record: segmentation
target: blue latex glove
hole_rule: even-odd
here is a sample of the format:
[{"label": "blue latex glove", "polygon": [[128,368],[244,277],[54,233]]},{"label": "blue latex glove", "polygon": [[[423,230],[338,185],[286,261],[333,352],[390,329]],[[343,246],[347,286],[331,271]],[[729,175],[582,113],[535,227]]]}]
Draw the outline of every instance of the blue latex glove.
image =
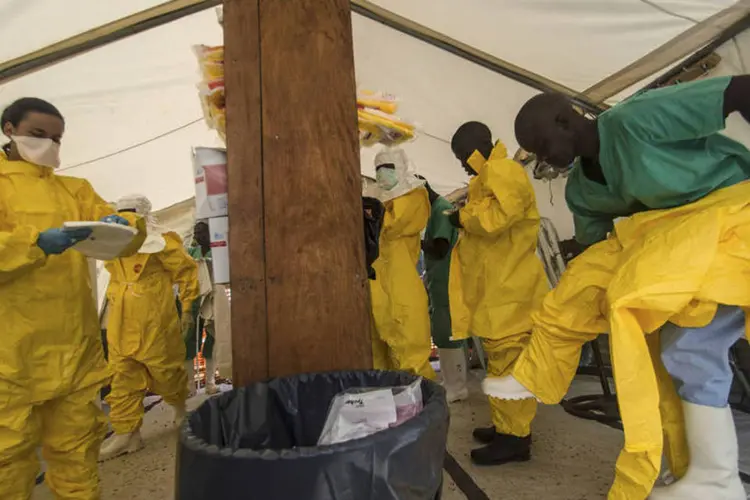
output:
[{"label": "blue latex glove", "polygon": [[118,215],[110,215],[104,217],[99,221],[112,224],[118,224],[126,226],[129,226],[130,224],[128,220]]},{"label": "blue latex glove", "polygon": [[64,229],[60,228],[53,228],[40,233],[37,242],[37,246],[47,255],[54,255],[61,254],[68,249],[80,241],[87,239],[91,233],[91,229],[87,228]]}]

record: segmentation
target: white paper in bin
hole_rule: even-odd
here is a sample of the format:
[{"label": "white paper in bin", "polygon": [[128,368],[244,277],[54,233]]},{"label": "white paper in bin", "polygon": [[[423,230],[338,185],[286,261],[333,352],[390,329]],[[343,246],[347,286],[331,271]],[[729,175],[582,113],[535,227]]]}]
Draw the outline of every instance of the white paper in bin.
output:
[{"label": "white paper in bin", "polygon": [[226,167],[227,159],[226,151],[218,148],[196,147],[193,151],[193,159],[196,199],[196,219],[204,219],[227,216],[228,212],[227,185],[227,171]]},{"label": "white paper in bin", "polygon": [[215,218],[210,218],[208,222],[210,235],[210,241],[214,279],[214,284],[228,284],[230,281],[230,275],[228,231],[228,217],[219,217]]}]

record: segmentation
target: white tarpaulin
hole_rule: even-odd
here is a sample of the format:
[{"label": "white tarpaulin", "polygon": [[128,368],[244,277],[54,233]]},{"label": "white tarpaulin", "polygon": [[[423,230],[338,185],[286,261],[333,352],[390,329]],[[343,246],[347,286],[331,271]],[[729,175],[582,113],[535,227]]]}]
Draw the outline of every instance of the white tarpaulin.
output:
[{"label": "white tarpaulin", "polygon": [[[66,117],[67,129],[63,149],[63,173],[88,178],[102,195],[110,200],[139,191],[149,196],[157,210],[193,196],[190,156],[191,146],[218,146],[217,136],[204,125],[195,86],[199,78],[191,44],[220,44],[223,36],[214,11],[210,9],[84,54],[0,86],[0,103],[6,104],[19,97],[28,95],[46,98],[58,106]],[[462,0],[379,0],[374,3],[477,48],[581,92],[692,27],[735,3],[729,0],[545,0]],[[406,147],[417,169],[443,194],[461,187],[467,180],[452,156],[448,142],[455,128],[467,119],[485,121],[512,152],[516,146],[511,124],[518,108],[537,91],[355,13],[353,20],[357,80],[360,87],[391,92],[403,101],[399,114],[422,125],[422,136]],[[0,57],[7,60],[132,13],[162,3],[158,0],[0,0],[0,17],[5,39],[14,41],[0,48]],[[535,182],[541,214],[552,220],[563,238],[572,236],[572,223],[563,199],[564,179],[549,183]],[[720,71],[742,73],[750,48],[749,37],[740,37],[721,51],[726,61]],[[362,172],[372,175],[373,150],[362,151]]]}]

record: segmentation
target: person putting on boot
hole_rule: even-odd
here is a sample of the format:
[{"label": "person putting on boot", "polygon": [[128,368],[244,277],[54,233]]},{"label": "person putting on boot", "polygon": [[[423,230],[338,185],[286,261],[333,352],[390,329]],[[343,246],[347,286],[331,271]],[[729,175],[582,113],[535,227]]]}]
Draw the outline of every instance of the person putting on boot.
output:
[{"label": "person putting on boot", "polygon": [[521,165],[509,158],[502,142],[493,143],[491,130],[480,122],[468,122],[459,127],[452,139],[451,146],[454,154],[471,178],[467,203],[463,208],[450,213],[449,220],[460,232],[459,240],[453,251],[450,272],[450,304],[454,338],[480,337],[488,357],[488,377],[482,388],[489,397],[493,426],[474,430],[474,437],[486,446],[471,452],[472,461],[480,465],[496,465],[530,459],[531,431],[530,425],[536,413],[536,400],[509,401],[495,398],[491,381],[508,373],[517,357],[528,343],[531,327],[531,313],[541,302],[548,288],[543,266],[536,253],[540,219],[531,182]]},{"label": "person putting on boot", "polygon": [[416,176],[424,181],[431,205],[431,211],[422,245],[424,256],[426,279],[426,285],[428,293],[432,340],[439,349],[440,368],[443,379],[443,385],[446,390],[446,398],[449,403],[465,400],[469,394],[467,387],[467,364],[464,346],[464,341],[450,341],[452,335],[448,287],[449,281],[450,255],[458,239],[458,230],[450,222],[445,212],[453,209],[453,204],[435,192],[424,177]]},{"label": "person putting on boot", "polygon": [[[636,95],[591,120],[578,112],[567,98],[557,94],[540,94],[527,101],[515,119],[516,138],[523,148],[554,167],[570,171],[566,187],[566,202],[574,216],[576,239],[587,247],[618,236],[614,219],[682,208],[720,194],[750,180],[750,150],[723,133],[730,119],[750,121],[750,75],[706,79],[652,90]],[[681,479],[667,487],[654,489],[648,497],[653,500],[746,499],[739,472],[737,437],[728,400],[733,378],[727,351],[746,334],[745,310],[737,305],[736,295],[722,292],[720,301],[712,297],[713,319],[698,326],[668,322],[660,327],[661,360],[681,397],[690,463]],[[677,277],[663,269],[654,269],[643,262],[655,251],[655,239],[645,239],[628,248],[632,268],[641,273],[628,275],[628,282],[644,284],[656,274],[661,285],[659,302],[650,306],[645,300],[639,304],[639,315],[646,317],[666,311],[664,296],[681,292],[693,315],[713,283],[733,283],[723,290],[743,290],[747,281],[741,272],[727,272],[695,287],[695,297],[685,292],[687,285],[674,286],[675,279],[684,283],[686,270],[692,270],[699,258],[740,264],[743,260],[736,249],[712,245],[708,232],[720,227],[721,219],[708,219],[701,240],[665,241],[658,250],[683,248],[684,264]],[[639,460],[618,459],[618,468],[628,487],[640,492],[629,494],[627,498],[639,498],[653,486],[653,465],[639,436]],[[497,381],[498,392],[517,397],[517,389],[526,390],[513,375]],[[534,374],[545,373],[557,361],[554,355],[535,365]],[[734,227],[730,235],[719,240],[722,245],[734,238],[746,246],[741,227]],[[698,222],[713,212],[703,211],[685,218],[684,225]],[[622,397],[625,388],[618,386],[619,405],[633,405],[640,402]],[[633,471],[637,467],[641,472],[638,481]],[[653,321],[650,333],[661,325]]]}]

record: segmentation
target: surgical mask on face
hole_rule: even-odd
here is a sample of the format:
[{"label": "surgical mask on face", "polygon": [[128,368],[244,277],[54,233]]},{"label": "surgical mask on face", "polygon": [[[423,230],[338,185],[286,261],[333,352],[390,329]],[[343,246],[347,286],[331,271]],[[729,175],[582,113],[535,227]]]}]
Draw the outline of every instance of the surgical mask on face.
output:
[{"label": "surgical mask on face", "polygon": [[60,145],[51,139],[26,136],[16,136],[14,135],[10,137],[15,144],[19,154],[24,160],[30,163],[55,169],[60,166]]},{"label": "surgical mask on face", "polygon": [[381,168],[376,171],[376,178],[378,185],[381,189],[390,190],[394,188],[398,183],[398,178],[394,169],[388,168]]}]

